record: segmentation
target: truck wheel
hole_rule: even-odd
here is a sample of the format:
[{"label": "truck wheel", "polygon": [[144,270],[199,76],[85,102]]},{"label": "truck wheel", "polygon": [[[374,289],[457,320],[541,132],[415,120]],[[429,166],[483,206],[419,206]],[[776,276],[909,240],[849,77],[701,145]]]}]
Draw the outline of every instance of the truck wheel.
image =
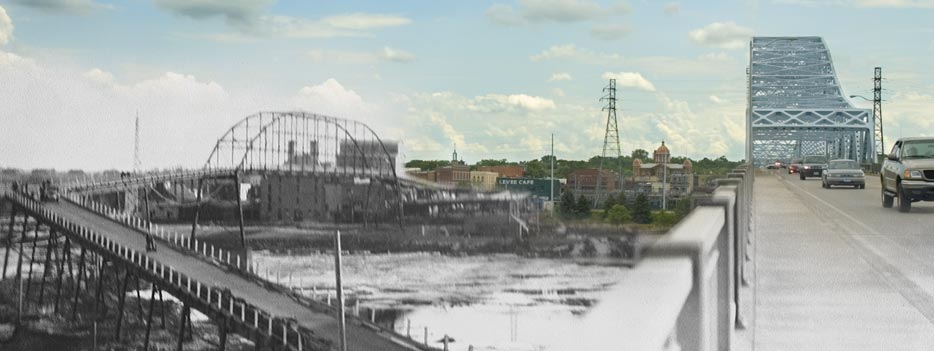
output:
[{"label": "truck wheel", "polygon": [[893,196],[888,195],[883,188],[882,192],[881,190],[882,196],[882,206],[885,208],[891,208],[893,205],[894,200]]},{"label": "truck wheel", "polygon": [[805,180],[806,178],[803,173],[799,173],[799,179],[801,180]]},{"label": "truck wheel", "polygon": [[905,213],[910,212],[911,208],[911,199],[903,189],[902,189],[899,184],[898,189],[898,208],[899,212]]}]

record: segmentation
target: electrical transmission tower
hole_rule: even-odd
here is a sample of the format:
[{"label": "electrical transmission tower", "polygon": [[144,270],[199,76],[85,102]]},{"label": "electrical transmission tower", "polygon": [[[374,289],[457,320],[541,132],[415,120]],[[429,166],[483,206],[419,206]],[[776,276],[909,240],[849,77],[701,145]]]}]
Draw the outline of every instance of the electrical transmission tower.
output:
[{"label": "electrical transmission tower", "polygon": [[884,145],[883,127],[882,120],[882,89],[881,84],[882,78],[881,67],[875,67],[873,83],[874,81],[873,96],[873,114],[875,126],[875,147],[877,155],[876,162],[880,163],[886,152]]},{"label": "electrical transmission tower", "polygon": [[620,175],[622,175],[621,150],[619,142],[619,136],[616,112],[616,79],[610,79],[608,85],[602,89],[605,94],[599,101],[607,101],[607,105],[602,110],[607,112],[607,118],[604,143],[602,155],[597,175],[597,181],[594,196],[594,207],[598,207],[598,201],[606,194],[601,193],[602,178],[605,160],[608,155],[614,153],[617,158]]}]

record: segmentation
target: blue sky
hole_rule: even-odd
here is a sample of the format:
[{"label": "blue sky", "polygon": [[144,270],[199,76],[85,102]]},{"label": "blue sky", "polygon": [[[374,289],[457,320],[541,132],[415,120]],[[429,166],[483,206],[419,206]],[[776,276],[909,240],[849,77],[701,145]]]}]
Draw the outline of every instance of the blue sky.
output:
[{"label": "blue sky", "polygon": [[385,138],[402,141],[402,160],[448,158],[455,144],[464,160],[537,158],[548,153],[550,133],[555,133],[557,155],[562,158],[585,158],[601,152],[605,115],[598,100],[608,77],[619,79],[619,122],[623,153],[636,148],[652,149],[664,139],[677,156],[742,158],[744,137],[745,77],[749,36],[822,36],[829,45],[846,93],[870,95],[872,67],[884,67],[886,137],[934,134],[934,121],[928,112],[934,109],[934,81],[934,0],[612,1],[569,0],[465,1],[310,1],[138,0],[121,2],[102,0],[0,0],[0,167],[125,168],[132,166],[133,116],[140,111],[143,167],[201,166],[217,138],[238,119],[261,110],[303,110],[363,120]]}]

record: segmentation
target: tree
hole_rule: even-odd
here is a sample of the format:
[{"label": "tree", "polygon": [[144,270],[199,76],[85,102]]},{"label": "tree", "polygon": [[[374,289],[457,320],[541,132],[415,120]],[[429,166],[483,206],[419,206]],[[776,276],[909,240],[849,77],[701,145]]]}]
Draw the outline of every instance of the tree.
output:
[{"label": "tree", "polygon": [[628,208],[622,205],[617,204],[611,207],[608,212],[607,216],[607,221],[615,225],[620,225],[629,221],[632,220],[632,216]]},{"label": "tree", "polygon": [[685,197],[678,200],[675,204],[674,210],[678,220],[687,216],[692,209],[692,199],[689,197]]},{"label": "tree", "polygon": [[590,202],[582,193],[578,198],[577,202],[575,206],[575,212],[578,218],[584,219],[589,217],[591,207]]},{"label": "tree", "polygon": [[606,218],[610,209],[617,204],[616,199],[614,196],[608,196],[603,205],[603,215],[602,215],[604,219]]},{"label": "tree", "polygon": [[573,194],[570,190],[565,190],[560,197],[560,201],[559,210],[562,218],[568,219],[572,218],[576,216],[575,209],[575,198]]},{"label": "tree", "polygon": [[627,201],[624,190],[623,192],[622,190],[618,195],[617,199],[616,200],[616,204],[625,205],[623,206],[627,205]]},{"label": "tree", "polygon": [[639,159],[644,160],[648,158],[649,154],[646,150],[642,149],[636,149],[632,151],[631,155],[632,159]]},{"label": "tree", "polygon": [[663,211],[656,213],[652,216],[654,223],[664,226],[672,226],[677,223],[679,219],[676,213],[668,211]]},{"label": "tree", "polygon": [[650,205],[647,198],[644,194],[639,194],[636,198],[635,202],[633,206],[632,215],[633,220],[637,223],[646,224],[651,223],[652,220],[651,215],[651,210]]}]

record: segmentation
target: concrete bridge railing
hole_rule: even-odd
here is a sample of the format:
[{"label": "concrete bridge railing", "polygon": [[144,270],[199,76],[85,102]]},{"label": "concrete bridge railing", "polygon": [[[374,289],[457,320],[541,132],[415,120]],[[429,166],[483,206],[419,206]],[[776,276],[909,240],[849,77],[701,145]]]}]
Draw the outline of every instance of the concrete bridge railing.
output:
[{"label": "concrete bridge railing", "polygon": [[620,341],[620,350],[646,350],[725,351],[730,350],[736,330],[744,329],[743,313],[740,309],[740,288],[743,284],[751,212],[752,172],[747,169],[738,169],[720,182],[710,199],[702,200],[698,207],[667,234],[643,251],[644,256],[614,291],[616,303],[610,304],[608,315],[614,316],[613,321],[588,332],[594,334],[580,339],[597,339],[611,337]]}]

